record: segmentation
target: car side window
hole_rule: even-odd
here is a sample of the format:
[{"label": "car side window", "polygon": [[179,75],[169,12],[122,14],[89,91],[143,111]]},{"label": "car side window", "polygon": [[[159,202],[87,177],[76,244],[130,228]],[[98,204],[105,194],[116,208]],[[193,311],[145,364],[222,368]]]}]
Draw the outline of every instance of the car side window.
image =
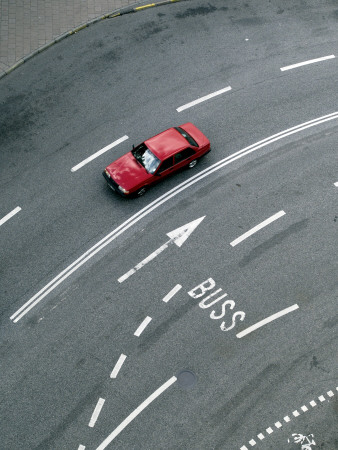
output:
[{"label": "car side window", "polygon": [[190,147],[179,152],[174,155],[174,163],[177,164],[182,161],[194,155],[195,153],[196,152],[192,149]]},{"label": "car side window", "polygon": [[171,157],[163,161],[159,169],[159,173],[161,173],[166,170],[172,167],[173,165],[173,158]]}]

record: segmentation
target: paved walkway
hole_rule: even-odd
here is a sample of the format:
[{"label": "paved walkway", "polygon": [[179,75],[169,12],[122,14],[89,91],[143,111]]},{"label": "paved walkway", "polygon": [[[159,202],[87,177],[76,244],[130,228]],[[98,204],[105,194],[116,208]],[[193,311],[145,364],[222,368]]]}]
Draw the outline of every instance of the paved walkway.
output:
[{"label": "paved walkway", "polygon": [[[0,0],[0,78],[10,71],[20,62],[59,37],[72,30],[95,19],[116,11],[122,8],[138,4],[137,0]],[[148,3],[140,0],[139,5]]]}]

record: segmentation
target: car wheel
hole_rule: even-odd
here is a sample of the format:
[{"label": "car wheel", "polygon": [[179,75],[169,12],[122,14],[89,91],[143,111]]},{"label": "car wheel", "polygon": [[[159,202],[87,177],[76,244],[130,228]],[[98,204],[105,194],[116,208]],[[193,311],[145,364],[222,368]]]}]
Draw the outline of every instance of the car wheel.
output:
[{"label": "car wheel", "polygon": [[139,197],[142,196],[146,193],[147,189],[146,187],[142,187],[143,188],[139,189],[139,192],[138,190],[136,195]]},{"label": "car wheel", "polygon": [[190,169],[196,166],[197,162],[196,158],[195,160],[193,160],[188,164],[188,168]]}]

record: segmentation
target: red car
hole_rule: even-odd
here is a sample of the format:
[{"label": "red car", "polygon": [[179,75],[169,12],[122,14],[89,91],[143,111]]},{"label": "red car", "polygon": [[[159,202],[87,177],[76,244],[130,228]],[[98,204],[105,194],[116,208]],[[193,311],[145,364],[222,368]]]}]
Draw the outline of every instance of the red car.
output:
[{"label": "red car", "polygon": [[145,141],[123,156],[112,163],[103,171],[103,175],[111,188],[123,196],[142,196],[151,186],[184,167],[193,168],[196,164],[198,159],[210,151],[210,143],[206,136],[195,126],[191,123],[186,123],[178,127],[173,127]]}]

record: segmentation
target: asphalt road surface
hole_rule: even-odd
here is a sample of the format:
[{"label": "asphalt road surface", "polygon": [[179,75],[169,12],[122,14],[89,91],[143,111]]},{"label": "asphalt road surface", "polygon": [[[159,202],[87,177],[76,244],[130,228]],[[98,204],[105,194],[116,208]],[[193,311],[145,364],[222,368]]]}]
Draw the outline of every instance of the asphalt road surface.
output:
[{"label": "asphalt road surface", "polygon": [[[338,1],[256,2],[194,0],[160,6],[98,23],[65,40],[24,64],[0,82],[0,137],[1,143],[0,190],[1,402],[1,449],[211,449],[338,449],[337,290],[338,165],[337,150],[338,124]],[[210,139],[212,151],[193,169],[180,172],[135,200],[119,198],[110,190],[101,174],[103,168],[143,140],[167,128],[191,121]],[[100,150],[124,137],[123,141],[98,156]],[[97,157],[73,169],[92,155]]]}]

